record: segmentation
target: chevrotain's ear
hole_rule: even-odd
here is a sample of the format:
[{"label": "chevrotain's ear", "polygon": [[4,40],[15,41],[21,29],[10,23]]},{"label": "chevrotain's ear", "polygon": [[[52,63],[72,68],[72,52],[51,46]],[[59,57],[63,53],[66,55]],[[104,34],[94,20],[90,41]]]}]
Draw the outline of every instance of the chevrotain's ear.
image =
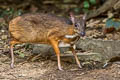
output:
[{"label": "chevrotain's ear", "polygon": [[86,12],[83,16],[83,20],[86,20],[87,14]]},{"label": "chevrotain's ear", "polygon": [[71,20],[74,25],[75,23],[75,17],[73,13],[71,11],[70,13],[70,20]]}]

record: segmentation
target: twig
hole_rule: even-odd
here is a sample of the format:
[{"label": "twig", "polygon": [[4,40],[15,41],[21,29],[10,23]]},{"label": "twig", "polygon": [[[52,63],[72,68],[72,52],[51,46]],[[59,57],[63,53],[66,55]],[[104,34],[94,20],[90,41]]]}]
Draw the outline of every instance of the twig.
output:
[{"label": "twig", "polygon": [[[8,49],[4,51],[0,53],[0,54],[4,54],[9,53],[10,50]],[[21,46],[23,47],[14,48],[14,51],[17,50],[24,48],[26,46]],[[3,50],[3,49],[2,48],[2,50]]]},{"label": "twig", "polygon": [[4,48],[0,48],[0,50],[4,50]]}]

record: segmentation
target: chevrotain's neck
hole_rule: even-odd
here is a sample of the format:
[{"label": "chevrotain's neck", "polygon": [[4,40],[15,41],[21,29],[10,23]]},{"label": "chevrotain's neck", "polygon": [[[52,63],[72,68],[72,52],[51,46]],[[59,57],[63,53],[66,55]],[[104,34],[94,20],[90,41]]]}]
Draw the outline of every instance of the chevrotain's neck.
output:
[{"label": "chevrotain's neck", "polygon": [[75,30],[74,26],[73,25],[69,25],[71,26],[68,28],[68,31],[69,35],[72,35],[76,33]]}]

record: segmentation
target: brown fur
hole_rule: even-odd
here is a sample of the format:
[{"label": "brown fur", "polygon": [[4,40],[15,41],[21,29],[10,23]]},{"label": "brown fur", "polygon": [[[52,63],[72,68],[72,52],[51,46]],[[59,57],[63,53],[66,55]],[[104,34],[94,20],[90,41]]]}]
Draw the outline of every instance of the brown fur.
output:
[{"label": "brown fur", "polygon": [[[67,24],[63,19],[60,19],[60,18],[53,15],[45,14],[41,13],[37,13],[35,14],[26,14],[22,16],[19,16],[10,21],[9,26],[9,31],[11,35],[12,40],[10,42],[11,55],[12,59],[11,66],[13,68],[14,61],[13,48],[14,44],[23,43],[35,43],[48,44],[52,45],[52,46],[54,49],[56,53],[58,61],[58,66],[59,70],[62,70],[60,62],[60,51],[58,47],[59,43],[60,42],[71,43],[71,42],[76,40],[79,37],[71,38],[70,39],[65,37],[65,35],[73,35],[77,32],[74,31],[74,25]],[[78,59],[73,48],[72,49],[73,53],[75,57],[77,63],[79,67],[81,67]]]},{"label": "brown fur", "polygon": [[40,14],[26,14],[22,16],[17,17],[11,21],[10,21],[9,25],[9,29],[11,36],[12,37],[17,40],[24,43],[48,43],[48,37],[53,36],[59,38],[57,39],[62,38],[65,36],[63,35],[72,34],[76,33],[74,31],[74,27],[71,25],[67,24],[63,21],[62,21],[57,17],[52,15],[46,14],[42,14],[42,13]]}]

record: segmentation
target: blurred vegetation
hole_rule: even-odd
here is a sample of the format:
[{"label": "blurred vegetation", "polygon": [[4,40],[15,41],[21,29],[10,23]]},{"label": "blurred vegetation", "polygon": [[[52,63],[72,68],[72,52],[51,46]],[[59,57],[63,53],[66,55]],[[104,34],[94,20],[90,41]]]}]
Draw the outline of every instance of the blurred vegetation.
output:
[{"label": "blurred vegetation", "polygon": [[90,12],[94,10],[103,4],[104,0],[0,0],[0,18],[2,17],[6,18],[4,19],[8,21],[7,22],[12,18],[22,14],[22,13],[33,12],[46,12],[58,14],[64,15],[64,14],[69,12],[72,11],[77,14],[88,12]]},{"label": "blurred vegetation", "polygon": [[106,23],[106,28],[115,28],[115,30],[120,30],[120,19],[112,18],[111,18],[107,20]]}]

